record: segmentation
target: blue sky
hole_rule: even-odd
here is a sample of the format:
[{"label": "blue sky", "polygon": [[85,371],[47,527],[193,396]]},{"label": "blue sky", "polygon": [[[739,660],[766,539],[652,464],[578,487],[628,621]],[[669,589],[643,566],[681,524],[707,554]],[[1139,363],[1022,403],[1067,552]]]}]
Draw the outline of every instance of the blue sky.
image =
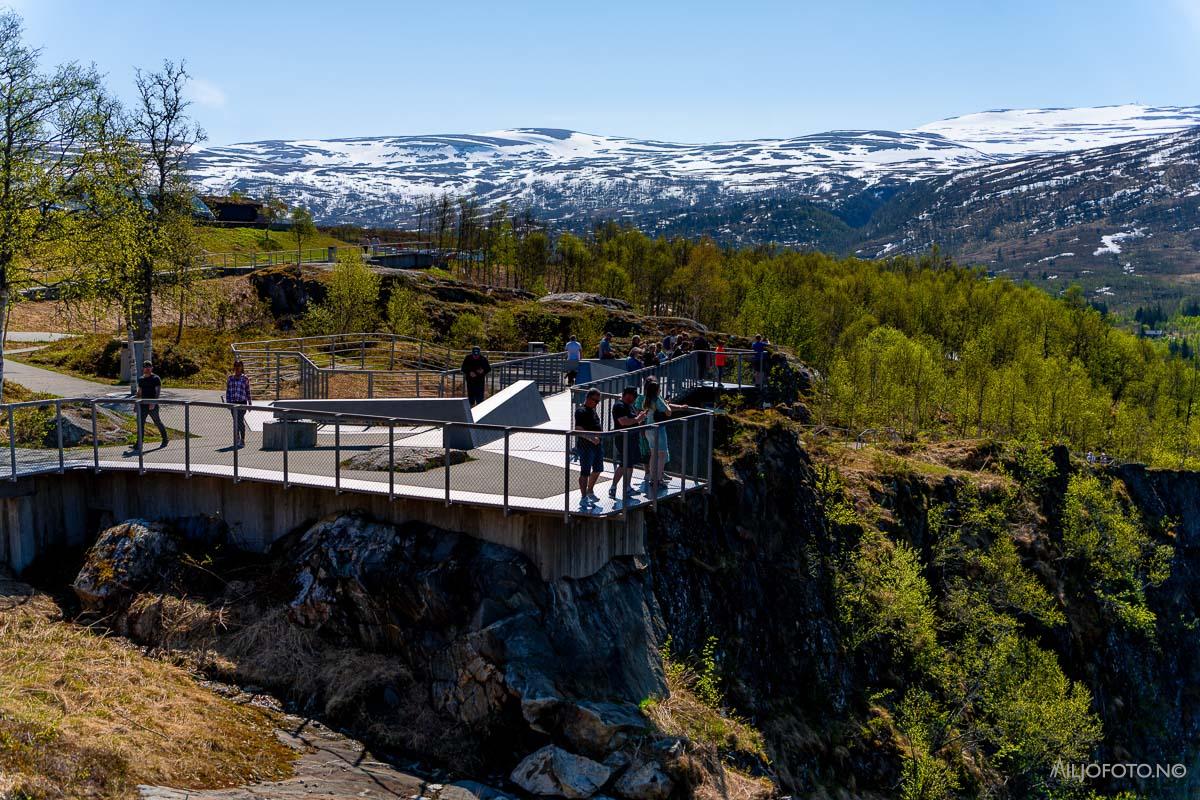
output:
[{"label": "blue sky", "polygon": [[215,144],[264,139],[473,132],[512,127],[560,127],[608,134],[696,142],[726,139],[791,136],[837,128],[903,128],[945,117],[993,108],[1119,104],[1200,104],[1200,0],[977,1],[971,0],[790,2],[677,0],[528,2],[305,0],[0,0],[25,16],[28,40],[44,48],[46,62],[92,61],[127,95],[134,66],[156,66],[164,58],[185,58],[195,79],[195,114]]}]

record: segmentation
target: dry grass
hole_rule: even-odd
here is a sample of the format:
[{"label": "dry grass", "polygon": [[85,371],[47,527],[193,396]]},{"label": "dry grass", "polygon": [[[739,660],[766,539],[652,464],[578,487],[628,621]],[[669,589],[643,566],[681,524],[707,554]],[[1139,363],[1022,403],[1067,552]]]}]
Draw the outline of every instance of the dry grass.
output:
[{"label": "dry grass", "polygon": [[272,719],[259,708],[238,705],[203,688],[181,669],[147,657],[125,642],[100,636],[61,619],[60,610],[50,598],[10,585],[0,588],[0,776],[0,796],[117,798],[131,796],[137,783],[156,783],[188,788],[217,788],[282,778],[290,773],[293,752],[277,740]]},{"label": "dry grass", "polygon": [[650,698],[641,704],[642,710],[657,729],[666,735],[684,737],[701,746],[710,746],[722,752],[738,753],[766,762],[767,756],[762,734],[747,723],[704,702],[695,692],[696,677],[690,669],[678,663],[666,663],[666,671],[669,693],[667,697]]}]

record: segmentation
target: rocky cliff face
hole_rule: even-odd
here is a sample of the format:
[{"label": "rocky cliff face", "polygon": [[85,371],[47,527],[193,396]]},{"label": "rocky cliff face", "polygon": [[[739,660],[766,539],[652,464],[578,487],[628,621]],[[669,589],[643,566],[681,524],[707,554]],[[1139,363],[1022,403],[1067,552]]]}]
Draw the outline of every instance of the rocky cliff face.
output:
[{"label": "rocky cliff face", "polygon": [[[352,515],[325,520],[292,537],[263,563],[222,562],[190,574],[181,554],[205,546],[164,525],[119,526],[102,534],[77,582],[82,598],[97,598],[118,629],[143,641],[200,654],[203,667],[223,678],[264,686],[382,746],[398,748],[526,793],[580,798],[609,793],[637,800],[689,795],[730,796],[732,771],[771,776],[780,791],[885,798],[916,787],[918,796],[1018,796],[1075,791],[1048,776],[1054,759],[1194,764],[1200,745],[1194,699],[1200,691],[1198,552],[1200,476],[1124,467],[1094,477],[1099,506],[1080,510],[1074,478],[1086,473],[1065,455],[970,445],[932,455],[896,449],[868,453],[830,442],[809,444],[794,423],[774,411],[718,418],[718,456],[712,495],[689,504],[665,504],[648,520],[646,557],[618,559],[590,578],[546,583],[519,553],[416,523],[396,528]],[[659,650],[668,642],[680,659],[695,664],[707,646],[723,703],[763,732],[771,766],[735,747],[688,740],[664,731],[638,705],[669,690]],[[1157,553],[1170,553],[1170,577],[1145,583],[1140,627],[1120,621],[1111,576],[1094,571],[1104,548],[1085,558],[1070,548],[1083,512],[1084,523],[1106,514]],[[1132,786],[1152,796],[1187,796],[1187,779],[1165,783],[1107,782],[1092,785],[1105,792]],[[123,575],[120,591],[103,591],[115,574]]]}]

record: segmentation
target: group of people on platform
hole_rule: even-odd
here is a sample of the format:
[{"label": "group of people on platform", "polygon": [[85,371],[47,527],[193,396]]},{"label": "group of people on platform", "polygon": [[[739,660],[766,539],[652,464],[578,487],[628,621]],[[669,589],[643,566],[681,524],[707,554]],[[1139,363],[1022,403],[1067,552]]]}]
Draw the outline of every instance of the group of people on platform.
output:
[{"label": "group of people on platform", "polygon": [[[665,467],[670,457],[667,427],[653,424],[664,422],[675,412],[686,410],[686,406],[670,403],[662,396],[658,382],[652,378],[646,378],[640,391],[634,386],[626,386],[611,408],[611,432],[640,428],[625,435],[609,437],[615,444],[613,477],[608,490],[609,498],[615,500],[623,478],[638,463],[646,463],[645,476],[640,488],[630,488],[630,493],[654,492],[669,487],[665,477]],[[605,468],[603,425],[597,410],[602,399],[601,391],[593,388],[586,393],[583,403],[575,407],[573,428],[576,432],[575,442],[579,468],[578,482],[582,505],[600,502],[594,488]]]},{"label": "group of people on platform", "polygon": [[[609,436],[614,442],[614,470],[608,493],[615,500],[622,479],[635,463],[646,463],[644,487],[653,492],[666,487],[665,468],[670,456],[666,426],[658,425],[686,407],[664,399],[658,380],[651,375],[642,379],[640,390],[634,385],[624,387],[620,399],[612,403],[610,432],[641,428],[624,436]],[[660,342],[643,344],[640,336],[633,336],[624,365],[627,372],[634,372],[695,351],[702,376],[715,366],[720,383],[729,364],[724,344],[718,340],[714,346],[702,332],[693,336],[683,330],[667,333]],[[599,502],[594,488],[604,470],[603,434],[605,430],[597,410],[602,399],[600,391],[592,388],[574,411],[575,453],[579,463],[579,488],[583,504]],[[251,403],[250,382],[241,360],[235,360],[222,400],[232,405],[234,448],[244,447],[246,431],[245,414]],[[477,345],[464,357],[461,368],[469,404],[474,407],[485,398],[486,379],[492,368],[487,357]],[[157,426],[163,448],[168,444],[168,431],[162,421],[157,403],[140,403],[138,410],[138,443],[135,450],[141,450],[147,418]],[[145,360],[135,395],[144,400],[157,400],[161,393],[161,379],[154,372],[152,362]],[[765,375],[769,343],[762,335],[756,335],[751,346],[751,362],[757,385],[761,385]],[[564,346],[568,362],[567,381],[573,385],[583,356],[583,345],[572,334]],[[598,345],[597,356],[604,361],[617,358],[610,333],[606,332]],[[1094,463],[1095,455],[1088,453],[1088,461]],[[1101,454],[1101,464],[1108,461],[1106,454]]]}]

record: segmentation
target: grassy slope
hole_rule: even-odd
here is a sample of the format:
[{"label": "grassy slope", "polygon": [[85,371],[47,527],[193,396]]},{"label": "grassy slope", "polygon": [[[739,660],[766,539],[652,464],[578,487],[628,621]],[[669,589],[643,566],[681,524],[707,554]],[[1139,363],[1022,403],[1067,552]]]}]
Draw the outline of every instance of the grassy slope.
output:
[{"label": "grassy slope", "polygon": [[[155,362],[164,365],[158,371],[167,387],[222,389],[232,362],[230,343],[257,336],[245,333],[228,332],[222,333],[202,328],[185,328],[180,345],[174,345],[174,330],[155,327]],[[118,386],[115,357],[105,358],[105,349],[115,339],[107,334],[90,334],[58,341],[38,350],[16,356],[17,360],[84,379]],[[198,368],[194,373],[185,375],[168,365],[189,363]]]},{"label": "grassy slope", "polygon": [[0,796],[36,798],[81,797],[106,798],[131,797],[138,783],[163,784],[189,788],[222,788],[262,780],[276,780],[289,774],[293,753],[276,739],[271,718],[259,708],[237,705],[200,686],[182,669],[142,656],[138,650],[118,640],[105,638],[62,620],[57,605],[45,595],[29,594],[11,585],[0,590]]}]

